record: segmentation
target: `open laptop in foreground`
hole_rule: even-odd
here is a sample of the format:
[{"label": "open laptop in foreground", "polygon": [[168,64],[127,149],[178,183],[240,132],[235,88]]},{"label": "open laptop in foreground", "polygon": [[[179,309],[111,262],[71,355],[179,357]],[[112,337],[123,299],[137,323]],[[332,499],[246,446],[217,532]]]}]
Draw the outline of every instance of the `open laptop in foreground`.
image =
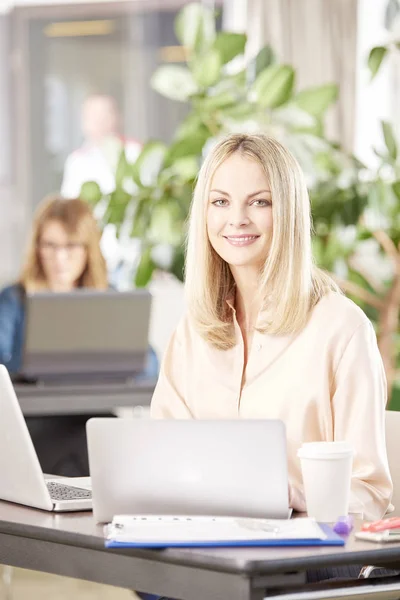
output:
[{"label": "open laptop in foreground", "polygon": [[0,365],[0,500],[5,500],[45,510],[57,512],[90,510],[92,506],[90,484],[90,478],[78,478],[74,486],[74,478],[45,479],[11,381],[8,371],[4,365]]},{"label": "open laptop in foreground", "polygon": [[117,514],[235,516],[265,518],[288,518],[288,484],[285,427],[280,420],[258,420],[206,421],[91,418],[87,423],[89,461],[93,495],[93,516],[97,522],[109,522]]},{"label": "open laptop in foreground", "polygon": [[25,334],[21,368],[17,378],[55,384],[82,383],[123,382],[131,379],[145,369],[149,344],[148,339],[151,303],[151,296],[148,290],[134,290],[125,292],[79,289],[69,293],[37,292],[26,295],[26,311]]}]

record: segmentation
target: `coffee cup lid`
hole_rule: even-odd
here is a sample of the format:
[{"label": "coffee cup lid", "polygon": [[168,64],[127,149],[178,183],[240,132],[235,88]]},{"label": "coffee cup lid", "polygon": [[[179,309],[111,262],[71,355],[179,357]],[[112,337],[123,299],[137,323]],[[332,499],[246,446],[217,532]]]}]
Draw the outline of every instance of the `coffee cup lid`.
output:
[{"label": "coffee cup lid", "polygon": [[339,459],[353,454],[353,449],[347,442],[341,441],[335,442],[315,442],[303,443],[296,454],[300,458],[327,459]]}]

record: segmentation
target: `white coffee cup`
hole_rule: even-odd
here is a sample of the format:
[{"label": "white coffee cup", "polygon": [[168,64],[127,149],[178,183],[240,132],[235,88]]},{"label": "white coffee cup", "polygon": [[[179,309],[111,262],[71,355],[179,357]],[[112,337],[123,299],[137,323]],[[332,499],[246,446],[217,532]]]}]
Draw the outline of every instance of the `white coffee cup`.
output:
[{"label": "white coffee cup", "polygon": [[320,522],[334,522],[341,516],[347,516],[349,508],[351,479],[353,456],[353,449],[345,442],[313,442],[304,443],[297,453],[301,461],[301,465],[306,503],[308,516],[314,518]]}]

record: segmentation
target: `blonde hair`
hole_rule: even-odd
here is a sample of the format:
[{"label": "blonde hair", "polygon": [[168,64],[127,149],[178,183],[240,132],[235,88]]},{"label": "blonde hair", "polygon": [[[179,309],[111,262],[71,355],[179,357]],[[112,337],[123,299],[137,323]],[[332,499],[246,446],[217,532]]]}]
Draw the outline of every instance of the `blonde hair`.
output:
[{"label": "blonde hair", "polygon": [[53,196],[44,199],[36,211],[25,261],[19,282],[26,290],[33,291],[46,288],[47,284],[39,253],[39,245],[44,226],[51,221],[57,221],[64,227],[69,236],[74,240],[85,245],[87,254],[86,266],[78,282],[78,287],[88,287],[98,289],[106,289],[108,285],[106,264],[100,248],[100,232],[90,206],[81,199],[74,199],[66,200],[58,196]]},{"label": "blonde hair", "polygon": [[260,332],[274,334],[298,333],[305,325],[311,309],[321,297],[330,291],[341,292],[330,276],[314,266],[311,247],[311,222],[309,197],[302,171],[296,159],[275,139],[262,135],[233,134],[220,141],[207,156],[200,170],[191,205],[187,246],[185,287],[188,310],[197,332],[208,342],[218,349],[228,349],[236,345],[232,311],[226,301],[232,296],[235,284],[229,265],[214,251],[208,238],[206,221],[211,181],[218,167],[231,155],[238,152],[244,157],[257,162],[263,168],[269,183],[272,197],[273,232],[270,250],[260,274],[259,292],[262,303],[263,321],[257,328]]}]

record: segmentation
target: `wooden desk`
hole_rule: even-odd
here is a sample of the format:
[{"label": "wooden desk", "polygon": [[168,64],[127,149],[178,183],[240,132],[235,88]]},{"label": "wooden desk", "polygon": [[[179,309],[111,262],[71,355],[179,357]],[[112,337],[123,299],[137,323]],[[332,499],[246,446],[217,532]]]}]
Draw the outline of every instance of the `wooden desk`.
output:
[{"label": "wooden desk", "polygon": [[[304,588],[306,570],[326,566],[349,564],[400,565],[400,543],[381,545],[358,541],[351,537],[345,547],[216,549],[120,550],[105,550],[102,527],[94,523],[91,513],[52,514],[0,501],[0,563],[118,586],[186,600],[260,600],[266,596],[293,600],[328,597]],[[373,585],[374,580],[365,580],[360,598],[400,598],[400,579],[393,578],[379,586]],[[344,597],[350,591],[341,587],[337,596],[331,594],[329,598]],[[284,589],[289,591],[280,596]]]},{"label": "wooden desk", "polygon": [[79,384],[71,385],[61,385],[47,384],[37,385],[18,384],[14,386],[24,416],[44,416],[64,414],[89,414],[106,413],[116,408],[124,407],[149,406],[154,389],[156,381],[145,381],[126,384],[104,383],[100,385]]}]

